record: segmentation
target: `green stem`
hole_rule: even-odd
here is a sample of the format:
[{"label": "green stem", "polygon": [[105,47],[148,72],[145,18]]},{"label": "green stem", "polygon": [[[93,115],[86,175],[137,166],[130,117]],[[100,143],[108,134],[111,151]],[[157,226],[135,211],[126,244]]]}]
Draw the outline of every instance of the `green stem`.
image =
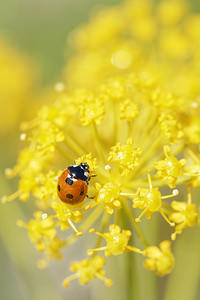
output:
[{"label": "green stem", "polygon": [[128,121],[127,123],[128,129],[128,138],[131,138],[132,136],[132,135],[133,129],[132,131],[133,126],[133,122],[132,121]]},{"label": "green stem", "polygon": [[102,143],[101,139],[98,132],[96,124],[93,121],[92,123],[91,126],[92,124],[93,135],[96,142],[96,146],[97,146],[96,148],[99,156],[104,163],[106,163],[106,157],[104,151],[104,147]]},{"label": "green stem", "polygon": [[71,136],[67,135],[65,135],[64,143],[67,147],[67,148],[72,150],[75,154],[76,155],[78,156],[82,156],[84,152],[84,151],[81,146],[82,145],[77,144]]},{"label": "green stem", "polygon": [[161,299],[168,300],[192,300],[199,299],[197,294],[199,289],[200,269],[200,233],[198,228],[189,228],[185,229],[181,236],[177,237],[177,240],[175,244],[175,266],[173,271],[169,276],[167,281],[165,294]]},{"label": "green stem", "polygon": [[55,148],[61,155],[62,156],[69,161],[74,160],[74,157],[66,151],[65,151],[61,148],[60,147],[57,143],[55,146]]},{"label": "green stem", "polygon": [[[104,209],[102,205],[98,205],[87,218],[79,227],[78,230],[81,232],[85,233],[89,228],[91,226],[95,223],[98,218],[103,213]],[[65,242],[65,246],[68,246],[74,243],[77,239],[77,238],[74,233],[67,238]]]},{"label": "green stem", "polygon": [[113,131],[113,142],[115,145],[118,140],[119,127],[118,120],[118,106],[115,101],[112,102],[113,106],[113,120],[114,124]]},{"label": "green stem", "polygon": [[[125,272],[126,276],[126,298],[127,300],[131,300],[135,299],[139,300],[139,290],[138,285],[139,287],[138,280],[138,275],[136,271],[137,268],[135,259],[136,257],[135,253],[131,252],[129,253],[124,253]],[[128,228],[130,226],[129,221],[129,220],[127,217],[127,212],[124,210],[121,215],[122,216],[121,220],[122,219],[123,226],[124,228]],[[133,243],[133,237],[131,237],[130,242],[132,245]]]},{"label": "green stem", "polygon": [[[110,217],[110,215],[106,212],[104,212],[102,219],[100,232],[103,233],[104,233],[108,224]],[[99,248],[101,246],[101,242],[103,237],[102,236],[98,236],[96,243],[94,248]],[[93,256],[94,255],[97,255],[98,253],[99,252],[94,252]]]},{"label": "green stem", "polygon": [[[145,269],[143,265],[144,261],[144,257],[140,256],[142,255],[137,255],[136,257],[135,255],[136,263],[136,267],[138,272],[137,276],[138,276],[140,300],[152,300],[163,299],[161,298],[157,298],[157,276],[153,271],[147,270]],[[144,219],[141,225],[145,233],[148,237],[149,241],[151,241],[151,245],[157,245],[158,243],[157,239],[160,219],[160,215],[154,215],[150,221]]]}]

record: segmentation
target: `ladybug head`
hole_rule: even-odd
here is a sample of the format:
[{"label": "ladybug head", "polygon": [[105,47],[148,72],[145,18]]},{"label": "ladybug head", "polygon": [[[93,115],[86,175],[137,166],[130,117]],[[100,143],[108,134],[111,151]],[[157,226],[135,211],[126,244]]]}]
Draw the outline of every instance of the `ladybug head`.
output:
[{"label": "ladybug head", "polygon": [[80,163],[79,166],[80,168],[87,172],[89,172],[89,165],[86,163]]}]

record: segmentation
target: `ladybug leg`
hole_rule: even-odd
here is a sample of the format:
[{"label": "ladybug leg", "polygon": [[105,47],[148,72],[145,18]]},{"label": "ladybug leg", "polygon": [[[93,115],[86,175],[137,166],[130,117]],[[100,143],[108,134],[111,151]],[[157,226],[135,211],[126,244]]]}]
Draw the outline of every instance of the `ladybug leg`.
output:
[{"label": "ladybug leg", "polygon": [[90,199],[94,199],[95,197],[95,195],[93,196],[86,195],[86,197]]},{"label": "ladybug leg", "polygon": [[96,177],[98,175],[90,175],[86,181],[88,184],[91,178],[92,177]]},{"label": "ladybug leg", "polygon": [[92,175],[90,175],[89,178],[98,176],[95,174]]},{"label": "ladybug leg", "polygon": [[[86,204],[85,209],[87,212],[90,208],[91,209],[99,204],[96,202],[91,201],[92,202],[88,202],[88,204]],[[95,198],[95,196],[90,196],[86,195],[87,198],[91,199],[91,200]]]}]

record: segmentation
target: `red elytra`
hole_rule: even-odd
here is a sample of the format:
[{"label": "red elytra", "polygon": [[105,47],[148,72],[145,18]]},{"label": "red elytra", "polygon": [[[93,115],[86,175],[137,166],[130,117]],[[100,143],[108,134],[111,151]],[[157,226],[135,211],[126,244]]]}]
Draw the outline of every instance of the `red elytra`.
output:
[{"label": "red elytra", "polygon": [[65,170],[64,170],[60,177],[59,176],[57,187],[57,192],[60,199],[62,201],[68,204],[74,205],[83,202],[87,194],[88,188],[87,182],[83,180],[79,179],[74,181],[72,185],[69,185],[66,181],[67,178],[70,173],[68,169],[67,169]]}]

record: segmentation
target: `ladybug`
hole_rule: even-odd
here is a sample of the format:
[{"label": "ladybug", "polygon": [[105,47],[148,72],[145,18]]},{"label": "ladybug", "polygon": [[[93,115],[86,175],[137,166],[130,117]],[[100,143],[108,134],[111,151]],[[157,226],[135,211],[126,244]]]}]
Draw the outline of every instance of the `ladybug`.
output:
[{"label": "ladybug", "polygon": [[78,165],[74,164],[76,165],[69,166],[65,169],[61,175],[58,180],[57,189],[58,195],[61,201],[62,201],[68,204],[75,205],[81,203],[85,198],[87,194],[88,188],[88,184],[91,176],[89,176],[89,167],[87,163],[81,163]]}]

